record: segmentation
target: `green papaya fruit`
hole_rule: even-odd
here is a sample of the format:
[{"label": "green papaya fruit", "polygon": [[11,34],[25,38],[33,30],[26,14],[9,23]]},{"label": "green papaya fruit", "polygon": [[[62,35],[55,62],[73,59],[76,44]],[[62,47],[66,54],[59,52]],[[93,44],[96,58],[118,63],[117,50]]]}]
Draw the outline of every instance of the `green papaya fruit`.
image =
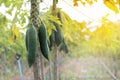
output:
[{"label": "green papaya fruit", "polygon": [[58,47],[60,44],[61,44],[64,38],[62,30],[62,28],[60,27],[61,26],[56,23],[54,23],[55,26],[57,31],[54,31],[55,37],[55,41]]},{"label": "green papaya fruit", "polygon": [[44,57],[48,60],[49,60],[49,55],[50,51],[49,53],[49,48],[47,40],[47,31],[44,23],[42,22],[39,29],[38,34],[40,46],[41,51]]},{"label": "green papaya fruit", "polygon": [[50,43],[49,47],[51,51],[53,44],[55,41],[55,30],[52,29],[52,32],[49,38],[50,42]]},{"label": "green papaya fruit", "polygon": [[37,51],[37,33],[35,27],[34,28],[33,24],[30,24],[28,25],[29,27],[26,32],[26,46],[28,53],[27,58],[28,56],[28,61],[29,67],[31,67],[35,61],[35,59]]},{"label": "green papaya fruit", "polygon": [[61,43],[60,47],[60,51],[64,51],[66,53],[70,52],[69,51],[67,45],[63,39],[62,45]]}]

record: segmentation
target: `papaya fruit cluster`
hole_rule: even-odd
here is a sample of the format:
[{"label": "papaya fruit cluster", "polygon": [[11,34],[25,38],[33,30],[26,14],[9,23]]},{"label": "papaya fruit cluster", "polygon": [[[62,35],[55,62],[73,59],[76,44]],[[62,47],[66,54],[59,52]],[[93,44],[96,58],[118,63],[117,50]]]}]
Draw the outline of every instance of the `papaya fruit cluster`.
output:
[{"label": "papaya fruit cluster", "polygon": [[[65,51],[63,52],[68,53],[68,48],[65,42],[65,41],[62,29],[62,25],[56,24],[58,23],[53,22],[54,26],[56,27],[56,31],[54,30],[52,30],[52,33],[49,38],[50,42],[50,45],[49,46],[51,51],[53,44],[54,41],[59,48],[60,46],[60,51]],[[61,12],[59,11],[57,14],[57,16],[61,23],[63,23],[62,20]]]},{"label": "papaya fruit cluster", "polygon": [[[63,52],[68,53],[68,49],[64,39],[64,36],[62,30],[62,26],[54,22],[52,23],[55,25],[56,29],[56,31],[54,30],[52,30],[52,34],[50,36],[48,41],[47,36],[48,38],[46,27],[44,23],[42,21],[38,31],[35,29],[34,25],[30,23],[28,26],[28,28],[26,32],[26,38],[25,42],[26,44],[26,48],[28,53],[27,58],[28,56],[28,63],[30,68],[33,64],[34,64],[38,48],[38,41],[39,39],[40,48],[42,55],[48,60],[49,60],[49,56],[50,52],[49,49],[51,49],[53,45],[54,41],[56,45],[59,46],[60,46],[60,51],[65,51]],[[58,12],[58,17],[62,24],[62,20],[60,12]],[[49,42],[51,43],[48,43]]]},{"label": "papaya fruit cluster", "polygon": [[28,54],[27,56],[28,60],[29,67],[30,67],[34,64],[37,52],[38,44],[38,40],[39,38],[40,49],[44,57],[48,60],[49,60],[49,48],[47,40],[47,31],[45,26],[42,22],[38,31],[38,35],[37,32],[33,24],[29,24],[28,27],[29,27],[26,32],[26,40],[25,44],[26,42],[26,47]]}]

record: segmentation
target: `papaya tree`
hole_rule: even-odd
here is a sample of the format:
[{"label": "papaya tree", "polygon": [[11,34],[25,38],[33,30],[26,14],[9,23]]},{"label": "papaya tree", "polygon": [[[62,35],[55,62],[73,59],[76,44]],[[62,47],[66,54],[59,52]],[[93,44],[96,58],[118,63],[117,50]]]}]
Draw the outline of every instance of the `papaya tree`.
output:
[{"label": "papaya tree", "polygon": [[[33,26],[33,28],[37,31],[38,31],[39,27],[41,24],[41,22],[39,16],[39,2],[36,0],[32,0],[30,1],[31,5],[30,16],[30,22]],[[41,77],[40,74],[41,76],[40,71],[40,63],[43,62],[39,60],[41,59],[42,61],[42,57],[41,52],[39,55],[38,51],[37,42],[35,46],[34,46],[37,51],[36,51],[35,59],[33,60],[35,60],[33,64],[33,68],[34,78],[36,80],[43,80],[42,76],[43,78],[43,74]],[[38,32],[36,32],[35,36],[36,35],[37,37]],[[35,42],[35,38],[33,38],[34,40]],[[33,52],[34,53],[35,55],[35,52]],[[33,30],[32,28],[31,30]],[[31,55],[33,55],[32,53]],[[41,70],[43,70],[42,68]],[[32,40],[32,39],[31,38],[31,40]],[[36,38],[36,40],[37,40],[37,39]],[[31,44],[31,43],[30,42],[30,44]],[[32,47],[32,46],[31,45],[31,47]],[[28,57],[29,59],[29,56]]]}]

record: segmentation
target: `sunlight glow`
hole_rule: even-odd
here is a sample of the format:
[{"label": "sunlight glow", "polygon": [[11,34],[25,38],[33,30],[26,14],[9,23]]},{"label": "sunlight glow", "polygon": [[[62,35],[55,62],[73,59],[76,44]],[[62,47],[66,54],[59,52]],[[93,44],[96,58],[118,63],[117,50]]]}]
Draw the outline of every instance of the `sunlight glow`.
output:
[{"label": "sunlight glow", "polygon": [[80,22],[83,21],[89,22],[90,21],[101,20],[101,19],[104,15],[109,14],[108,19],[110,19],[112,21],[118,21],[116,20],[120,19],[120,17],[117,16],[120,16],[120,14],[116,14],[105,6],[103,3],[103,0],[97,0],[99,1],[95,3],[91,6],[87,5],[85,7],[83,6],[82,5],[80,2],[78,7],[74,7],[72,1],[73,0],[61,0],[58,5],[58,7],[62,8],[62,10],[66,12],[73,20],[76,20]]}]

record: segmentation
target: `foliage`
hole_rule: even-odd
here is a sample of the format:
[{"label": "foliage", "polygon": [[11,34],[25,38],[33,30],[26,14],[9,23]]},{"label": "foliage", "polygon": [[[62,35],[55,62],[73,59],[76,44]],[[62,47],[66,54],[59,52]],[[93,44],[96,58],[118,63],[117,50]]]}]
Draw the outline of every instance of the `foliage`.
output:
[{"label": "foliage", "polygon": [[[119,8],[117,6],[118,4],[120,8],[120,1],[118,0],[103,0],[103,1],[106,6],[107,7],[116,13],[119,13]],[[93,2],[97,2],[99,0],[83,0],[85,1],[82,0],[73,0],[74,6],[78,6],[78,1],[80,1],[83,6],[85,6],[87,4],[91,5],[95,3]]]},{"label": "foliage", "polygon": [[[27,10],[25,7],[23,10],[23,6],[24,7],[26,3],[23,3],[23,0],[19,1],[10,0],[8,1],[4,0],[0,0],[0,5],[1,5],[0,7],[4,7],[4,8],[3,12],[0,12],[0,33],[1,31],[0,38],[0,56],[2,53],[2,49],[5,48],[6,48],[6,52],[9,63],[10,62],[12,61],[13,62],[11,58],[11,57],[15,58],[15,54],[18,53],[22,54],[23,55],[25,55],[26,51],[25,49],[24,36],[25,27],[27,24],[27,20],[26,16],[29,16],[29,14],[27,14]],[[24,61],[26,58],[23,56]]]},{"label": "foliage", "polygon": [[[119,25],[118,27],[119,22],[117,23],[111,22],[111,21],[107,19],[107,16],[103,17],[101,21],[100,19],[101,25],[99,26],[92,27],[97,29],[96,30],[92,32],[90,31],[91,29],[91,27],[87,27],[87,24],[84,22],[78,22],[74,20],[73,20],[65,13],[61,11],[62,13],[61,12],[62,18],[62,28],[64,35],[65,39],[69,45],[70,50],[72,51],[73,48],[73,51],[77,49],[74,49],[74,47],[78,46],[80,50],[76,50],[79,51],[75,53],[79,53],[77,54],[79,55],[75,54],[72,55],[78,55],[76,56],[80,55],[81,54],[96,55],[104,55],[108,56],[112,54],[114,56],[118,55],[119,53],[119,51],[118,51],[120,47],[119,48],[120,44],[119,37],[120,34],[119,29]],[[50,29],[51,31],[51,28],[53,25],[54,24],[50,25],[51,23],[48,21],[50,20],[44,20],[49,31]],[[49,11],[43,14],[47,15],[48,17],[48,12],[49,14],[50,15]],[[48,19],[49,18],[44,18],[44,19]]]},{"label": "foliage", "polygon": [[85,1],[81,0],[73,0],[74,6],[78,6],[78,1],[80,1],[85,7],[85,4],[89,3],[87,4],[91,5],[94,4],[92,3],[99,1],[97,0],[83,0]]},{"label": "foliage", "polygon": [[[11,55],[12,52],[15,56],[16,53],[20,53],[21,54],[25,53],[24,41],[23,43],[24,39],[24,37],[23,33],[20,33],[18,29],[19,28],[15,26],[11,26],[10,28],[6,26],[8,25],[5,24],[1,24],[0,27],[1,25],[0,29],[1,27],[0,32],[1,32],[0,37],[0,48],[1,46],[0,51],[3,51],[1,50],[5,47],[7,50],[7,54],[10,55]],[[0,52],[1,55],[2,53],[2,52]],[[5,22],[7,21],[2,21]],[[0,20],[2,20],[1,18]]]},{"label": "foliage", "polygon": [[[100,26],[96,26],[97,28],[95,31],[91,32],[89,32],[90,27],[89,29],[88,27],[88,32],[83,34],[85,35],[83,36],[87,36],[86,35],[90,37],[86,38],[88,37],[84,37],[84,40],[80,41],[79,39],[79,42],[76,44],[80,44],[77,46],[79,47],[76,53],[79,53],[77,54],[76,55],[77,56],[81,56],[81,55],[83,56],[84,54],[91,55],[96,55],[96,56],[98,55],[104,57],[102,56],[107,57],[111,57],[115,58],[113,57],[119,58],[119,56],[118,56],[120,53],[118,50],[120,49],[120,37],[119,39],[120,31],[119,33],[120,27],[118,26],[119,22],[118,20],[118,23],[116,23],[112,22],[105,18],[103,18],[102,23],[102,25]],[[72,54],[74,55],[76,54]]]}]

